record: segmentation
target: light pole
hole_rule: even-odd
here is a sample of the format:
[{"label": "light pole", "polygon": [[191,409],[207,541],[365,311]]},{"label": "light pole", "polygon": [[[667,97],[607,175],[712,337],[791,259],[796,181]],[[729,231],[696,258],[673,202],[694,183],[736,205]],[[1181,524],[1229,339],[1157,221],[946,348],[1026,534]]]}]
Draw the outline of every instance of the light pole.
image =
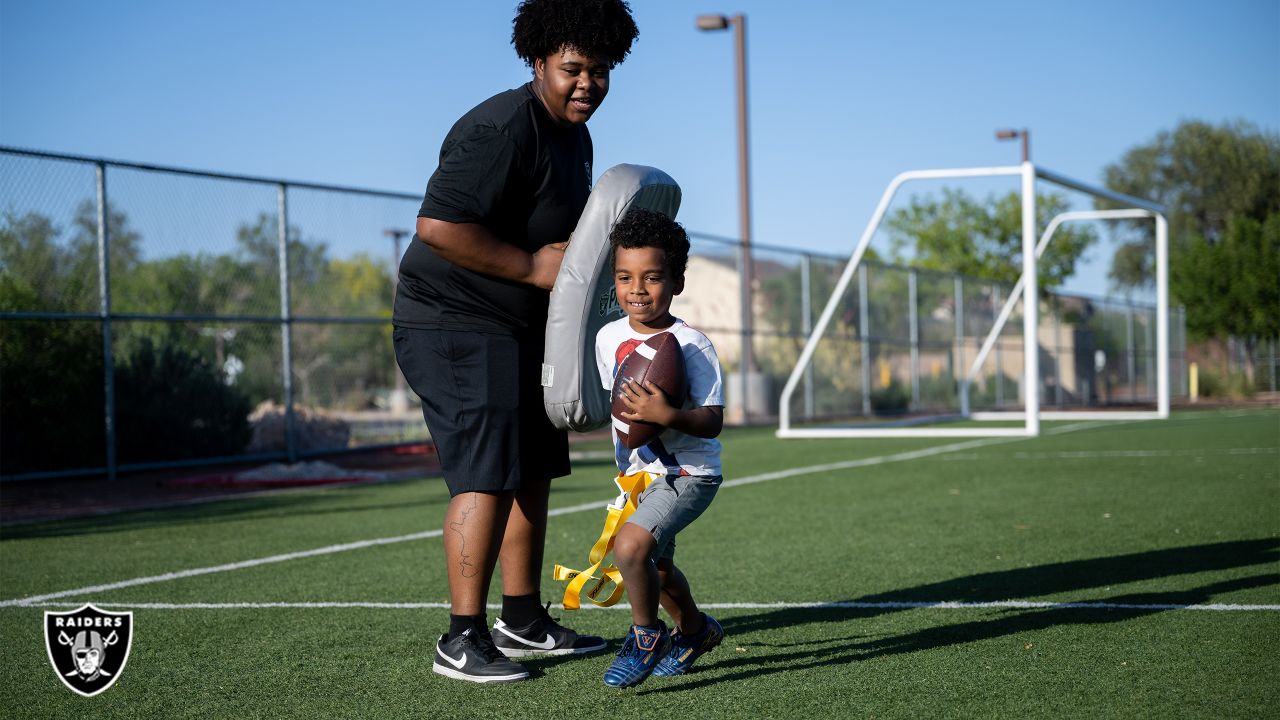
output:
[{"label": "light pole", "polygon": [[751,229],[749,167],[746,50],[746,22],[744,14],[730,16],[718,15],[700,15],[696,20],[697,29],[705,31],[718,31],[733,27],[735,42],[739,191],[739,220],[742,251],[740,292],[742,337],[740,368],[743,422],[748,422],[749,377],[754,373],[755,365],[753,357],[752,340],[753,329],[752,280],[754,276],[751,249]]},{"label": "light pole", "polygon": [[[405,379],[397,364],[394,371],[395,388],[389,400],[389,409],[393,414],[400,415],[407,413],[409,406]],[[400,240],[411,234],[408,230],[393,228],[388,228],[383,231],[384,236],[392,238],[393,244],[393,261],[392,265],[393,283],[393,305],[395,290],[398,286],[398,268],[401,258]]]},{"label": "light pole", "polygon": [[1028,129],[1023,128],[1019,130],[1011,129],[1001,129],[996,132],[996,138],[999,140],[1012,140],[1021,138],[1022,156],[1022,163],[1030,162],[1030,134]]}]

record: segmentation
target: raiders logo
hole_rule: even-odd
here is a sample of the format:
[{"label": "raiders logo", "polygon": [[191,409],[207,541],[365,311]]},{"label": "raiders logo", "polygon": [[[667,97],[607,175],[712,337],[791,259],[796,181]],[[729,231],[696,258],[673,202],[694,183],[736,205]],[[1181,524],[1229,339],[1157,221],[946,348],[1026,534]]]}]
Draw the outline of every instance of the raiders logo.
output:
[{"label": "raiders logo", "polygon": [[616,298],[616,290],[610,279],[608,289],[601,291],[597,299],[597,314],[602,317],[617,316],[622,316],[623,312]]},{"label": "raiders logo", "polygon": [[55,673],[68,688],[87,697],[97,695],[112,686],[118,679],[126,664],[131,646],[133,612],[114,613],[105,611],[88,604],[72,612],[45,612],[44,628],[47,652]]}]

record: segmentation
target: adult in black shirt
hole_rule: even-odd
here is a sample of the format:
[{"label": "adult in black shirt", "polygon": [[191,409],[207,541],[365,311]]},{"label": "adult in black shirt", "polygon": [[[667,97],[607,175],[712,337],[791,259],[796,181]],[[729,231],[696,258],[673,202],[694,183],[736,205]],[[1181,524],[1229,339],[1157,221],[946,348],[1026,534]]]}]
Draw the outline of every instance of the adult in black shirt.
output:
[{"label": "adult in black shirt", "polygon": [[[553,429],[543,409],[540,375],[549,291],[559,271],[565,244],[586,202],[591,183],[592,144],[585,124],[608,93],[610,70],[626,57],[638,32],[624,0],[526,0],[517,7],[512,43],[534,72],[532,82],[489,98],[459,119],[442,143],[438,167],[429,181],[417,223],[416,238],[402,258],[393,322],[397,361],[423,406],[423,414],[439,453],[450,494],[443,535],[450,588],[450,630],[436,642],[435,672],[476,682],[502,682],[529,677],[523,667],[504,658],[542,653],[571,654],[604,649],[604,639],[579,635],[552,620],[541,603],[540,586],[550,480],[570,473],[566,433]],[[502,565],[503,610],[490,634],[484,606],[496,561]]]}]

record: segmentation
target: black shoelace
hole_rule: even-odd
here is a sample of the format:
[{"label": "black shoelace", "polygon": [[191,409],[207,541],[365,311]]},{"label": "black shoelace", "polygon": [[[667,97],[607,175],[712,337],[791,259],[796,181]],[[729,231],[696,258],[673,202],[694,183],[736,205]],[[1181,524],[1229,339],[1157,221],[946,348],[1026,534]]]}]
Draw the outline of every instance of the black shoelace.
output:
[{"label": "black shoelace", "polygon": [[483,657],[488,662],[492,662],[504,657],[497,648],[490,634],[486,632],[482,633],[468,633],[464,634],[465,641]]},{"label": "black shoelace", "polygon": [[549,614],[549,610],[551,603],[549,600],[544,606],[541,612],[543,620],[554,625],[558,625],[558,618],[554,618]]}]

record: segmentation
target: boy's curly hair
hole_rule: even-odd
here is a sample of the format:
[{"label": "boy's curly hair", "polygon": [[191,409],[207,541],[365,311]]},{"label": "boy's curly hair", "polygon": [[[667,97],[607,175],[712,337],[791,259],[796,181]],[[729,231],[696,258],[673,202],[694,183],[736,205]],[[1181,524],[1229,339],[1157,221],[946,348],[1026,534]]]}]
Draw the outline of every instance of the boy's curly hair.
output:
[{"label": "boy's curly hair", "polygon": [[612,67],[622,62],[629,53],[631,45],[638,35],[638,29],[631,15],[630,7],[625,0],[523,0],[519,5],[513,22],[512,43],[518,55],[532,68],[536,59],[543,58],[564,48],[570,48],[584,55],[603,59]]},{"label": "boy's curly hair", "polygon": [[686,231],[681,224],[660,213],[641,208],[632,208],[612,229],[609,236],[611,247],[615,252],[617,248],[635,249],[652,247],[663,250],[667,267],[673,278],[682,281],[687,267],[690,245]]}]

